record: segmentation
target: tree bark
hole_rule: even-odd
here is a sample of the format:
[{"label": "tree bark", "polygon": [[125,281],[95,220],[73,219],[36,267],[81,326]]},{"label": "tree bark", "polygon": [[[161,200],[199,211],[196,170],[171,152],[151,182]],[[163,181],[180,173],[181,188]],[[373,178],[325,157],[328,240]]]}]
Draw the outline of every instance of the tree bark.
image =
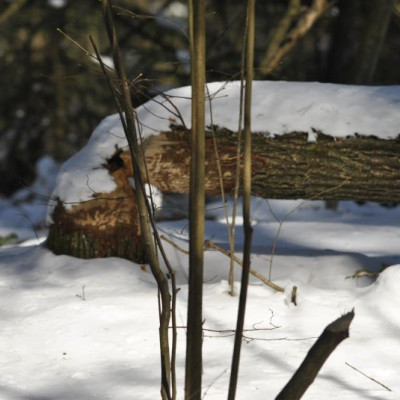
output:
[{"label": "tree bark", "polygon": [[309,351],[306,357],[291,379],[275,399],[278,400],[297,400],[301,398],[307,389],[312,383],[327,359],[330,355],[341,342],[349,336],[349,327],[354,317],[354,310],[337,319],[326,327],[321,335]]},{"label": "tree bark", "polygon": [[202,375],[203,313],[204,241],[205,221],[205,193],[204,189],[205,167],[205,99],[206,69],[206,37],[205,4],[204,0],[189,0],[189,30],[192,98],[191,103],[191,123],[192,129],[190,137],[193,145],[187,150],[191,152],[190,163],[189,223],[189,285],[187,319],[186,350],[185,381],[185,400],[202,400]]},{"label": "tree bark", "polygon": [[[387,202],[400,201],[400,140],[382,140],[372,136],[356,136],[343,139],[337,139],[319,132],[316,142],[309,142],[307,133],[293,132],[273,138],[268,137],[263,134],[253,133],[252,169],[252,194],[264,198],[289,199],[298,199],[345,200]],[[187,136],[183,130],[176,130],[149,138],[146,144],[146,160],[149,171],[151,184],[164,192],[175,193],[187,193],[189,188],[189,175],[190,147]],[[217,128],[216,132],[221,163],[225,192],[230,195],[234,187],[234,167],[236,160],[236,133]],[[205,190],[208,195],[218,195],[220,190],[215,156],[212,146],[211,133],[206,138],[206,165]]]},{"label": "tree bark", "polygon": [[[307,133],[293,132],[273,138],[255,132],[252,136],[252,194],[264,198],[374,201],[384,203],[400,202],[400,139],[382,140],[375,137],[356,136],[343,139],[335,139],[322,133],[317,133],[317,141],[309,142]],[[50,226],[48,247],[57,254],[67,254],[83,258],[116,256],[142,263],[145,259],[135,199],[128,180],[132,175],[129,153],[118,150],[105,166],[117,184],[117,189],[111,193],[96,193],[93,199],[67,209],[64,204],[59,203],[52,214],[53,222]],[[173,131],[161,133],[144,141],[145,155],[150,182],[164,193],[189,193],[191,148],[188,133],[177,127]],[[223,129],[216,128],[215,133],[217,137],[225,194],[233,193],[235,182],[236,148],[236,133]],[[206,170],[204,186],[206,194],[217,196],[220,192],[220,184],[211,131],[206,133]]]}]

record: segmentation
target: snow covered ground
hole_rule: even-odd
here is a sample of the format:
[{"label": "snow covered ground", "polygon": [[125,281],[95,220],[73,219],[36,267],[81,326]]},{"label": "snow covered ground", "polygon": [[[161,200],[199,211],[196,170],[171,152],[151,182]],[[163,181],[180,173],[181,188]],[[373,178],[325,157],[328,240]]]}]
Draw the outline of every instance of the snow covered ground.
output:
[{"label": "snow covered ground", "polygon": [[[400,207],[387,208],[374,204],[357,205],[350,202],[342,202],[336,211],[325,209],[323,202],[281,201],[253,198],[252,215],[254,231],[252,267],[267,277],[271,271],[273,281],[285,288],[285,293],[278,293],[251,277],[237,398],[241,400],[273,399],[291,376],[326,325],[354,307],[355,317],[350,328],[350,336],[335,350],[303,398],[307,400],[334,399],[400,399],[398,373],[400,366],[400,289]],[[148,268],[117,258],[82,260],[67,256],[54,256],[44,245],[45,231],[39,231],[39,239],[31,226],[42,227],[45,211],[42,198],[50,192],[46,185],[33,189],[44,196],[26,196],[33,191],[20,192],[21,199],[0,200],[0,237],[16,233],[18,243],[0,246],[0,400],[124,400],[128,399],[153,400],[159,398],[160,374],[158,348],[157,288]],[[225,255],[208,249],[205,254],[203,399],[226,399],[238,299],[228,294],[227,280],[229,261]],[[177,367],[179,398],[183,398],[186,305],[188,268],[187,256],[165,241],[166,251],[176,271],[179,290],[177,307],[179,338]],[[220,203],[208,204],[210,218],[206,224],[206,237],[224,247],[228,246],[227,234]],[[159,222],[159,229],[180,247],[187,248],[187,220]],[[318,93],[316,86],[309,93],[299,86],[298,93],[309,100],[310,107],[303,114],[314,108],[311,93]],[[359,270],[381,272],[378,278],[368,277],[350,278]],[[53,177],[56,167],[49,162],[42,167],[43,176]],[[275,253],[271,263],[271,251],[281,220],[284,220]],[[237,256],[241,256],[242,233],[240,223],[237,229]],[[289,301],[294,284],[298,287],[297,307]],[[397,101],[398,92],[387,89],[386,99]],[[387,104],[373,93],[369,95],[387,110]],[[360,115],[354,106],[351,122],[357,123]],[[236,267],[236,281],[240,280],[240,266]]]},{"label": "snow covered ground", "polygon": [[[400,208],[386,209],[371,203],[360,207],[350,203],[341,203],[338,211],[326,211],[322,202],[307,202],[284,222],[272,266],[272,280],[286,288],[285,293],[278,293],[251,277],[246,321],[246,342],[243,347],[237,399],[273,399],[299,365],[310,347],[326,325],[354,307],[356,315],[350,330],[350,338],[344,341],[328,360],[304,399],[398,399],[400,388],[398,373],[400,365],[400,347],[398,343],[400,324],[400,293],[398,287],[400,274],[400,257],[398,252],[400,237]],[[158,399],[159,383],[159,368],[157,326],[157,289],[150,272],[133,263],[117,258],[82,260],[66,256],[56,256],[46,249],[42,242],[34,237],[29,241],[0,248],[0,354],[0,398],[5,400],[102,399]],[[238,299],[227,294],[228,258],[217,251],[207,251],[205,256],[204,310],[205,330],[204,344],[204,394],[207,399],[226,399],[233,339],[230,332],[217,332],[234,329]],[[265,200],[254,199],[253,214],[255,231],[252,264],[261,273],[268,276],[271,246],[279,225],[271,214]],[[187,256],[165,242],[168,255],[176,269],[180,290],[178,298],[178,324],[185,326],[188,269]],[[182,247],[187,248],[187,220],[160,222],[160,229]],[[207,221],[207,237],[222,245],[227,246],[226,226],[218,219]],[[185,332],[182,327],[179,331],[178,370],[180,399],[183,395]],[[299,203],[291,201],[269,201],[279,219]],[[389,264],[376,281],[365,276],[357,279],[347,278],[360,269],[377,271]],[[345,364],[352,365],[390,388],[392,393]],[[290,292],[293,285],[298,285],[298,306],[290,303]],[[238,226],[238,246],[240,251],[241,230]],[[239,281],[240,266],[235,272]],[[9,233],[17,231],[8,225]]]}]

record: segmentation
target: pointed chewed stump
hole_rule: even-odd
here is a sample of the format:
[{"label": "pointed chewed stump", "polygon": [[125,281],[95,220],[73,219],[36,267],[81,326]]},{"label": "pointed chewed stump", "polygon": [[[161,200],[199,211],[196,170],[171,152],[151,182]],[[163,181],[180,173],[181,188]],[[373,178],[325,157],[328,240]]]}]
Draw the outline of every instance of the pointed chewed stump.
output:
[{"label": "pointed chewed stump", "polygon": [[106,163],[97,168],[104,168],[116,184],[116,189],[107,193],[93,193],[94,198],[73,204],[65,204],[56,198],[51,214],[51,222],[46,246],[56,254],[65,254],[81,258],[120,257],[140,263],[145,262],[145,256],[141,238],[135,194],[128,179],[132,176],[132,168],[127,155],[118,150]]},{"label": "pointed chewed stump", "polygon": [[309,351],[304,360],[287,384],[278,395],[275,400],[299,400],[313,382],[325,362],[331,354],[342,341],[349,337],[349,328],[354,316],[354,309],[331,323],[326,327],[316,342]]}]

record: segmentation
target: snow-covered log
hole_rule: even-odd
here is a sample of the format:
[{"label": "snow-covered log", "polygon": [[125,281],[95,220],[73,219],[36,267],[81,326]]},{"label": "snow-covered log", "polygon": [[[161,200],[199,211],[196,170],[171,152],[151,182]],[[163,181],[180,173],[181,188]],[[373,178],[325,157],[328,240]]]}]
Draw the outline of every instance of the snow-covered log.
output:
[{"label": "snow-covered log", "polygon": [[[316,140],[312,142],[308,141],[308,134],[300,132],[293,132],[282,136],[271,138],[261,134],[253,133],[253,183],[252,187],[253,195],[265,198],[286,199],[321,199],[387,202],[400,201],[400,142],[396,140],[381,140],[373,136],[365,137],[357,136],[341,139],[337,139],[316,131]],[[146,158],[151,184],[164,192],[187,193],[189,186],[189,175],[190,145],[184,131],[174,130],[148,139],[146,143]],[[225,193],[231,194],[234,186],[236,155],[236,135],[230,131],[215,129],[218,145],[218,151],[221,162]],[[206,192],[212,196],[221,193],[215,153],[212,142],[211,132],[207,132]]]},{"label": "snow-covered log", "polygon": [[[253,194],[265,198],[355,200],[387,203],[400,201],[400,114],[397,109],[400,99],[400,87],[368,87],[278,82],[256,82],[253,89]],[[134,193],[129,182],[132,175],[130,158],[118,116],[112,116],[105,119],[95,131],[87,146],[66,163],[61,171],[55,192],[48,242],[48,247],[58,254],[69,254],[83,258],[113,256],[119,256],[139,262],[144,261]],[[150,183],[164,193],[187,193],[189,188],[190,145],[187,124],[190,107],[190,89],[182,88],[168,93],[167,97],[159,97],[138,109],[137,113],[142,129],[143,145]],[[214,129],[209,125],[207,137],[206,193],[213,195],[220,194],[220,183],[213,140],[215,134],[222,168],[222,177],[226,194],[232,193],[235,177],[237,135],[235,131],[238,83],[224,84],[209,84],[213,114]]]},{"label": "snow-covered log", "polygon": [[[319,133],[315,142],[309,142],[307,133],[294,132],[287,135],[271,138],[255,133],[253,137],[253,194],[265,198],[296,199],[325,199],[394,202],[400,202],[400,144],[395,140],[382,140],[375,137],[353,137],[346,139],[338,139]],[[117,151],[103,166],[113,178],[117,186],[112,192],[95,192],[93,198],[68,208],[59,201],[52,214],[48,244],[55,253],[68,254],[85,258],[111,256],[119,256],[141,262],[145,260],[141,243],[134,192],[128,182],[132,174],[129,152]],[[190,144],[184,129],[176,129],[147,139],[144,144],[150,183],[164,193],[188,193],[189,183]],[[232,194],[234,186],[236,155],[236,135],[230,131],[216,129],[219,156],[221,161],[225,194]],[[206,192],[211,195],[220,194],[220,184],[215,153],[212,143],[211,132],[208,132],[207,145]]]}]

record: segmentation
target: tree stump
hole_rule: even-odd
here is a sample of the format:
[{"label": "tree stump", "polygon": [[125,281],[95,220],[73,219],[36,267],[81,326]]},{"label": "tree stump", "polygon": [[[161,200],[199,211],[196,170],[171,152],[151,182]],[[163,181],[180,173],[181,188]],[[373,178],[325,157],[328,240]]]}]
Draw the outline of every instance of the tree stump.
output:
[{"label": "tree stump", "polygon": [[112,158],[102,167],[107,169],[117,185],[116,189],[109,193],[94,193],[93,199],[80,203],[68,208],[58,200],[57,204],[51,214],[52,220],[46,245],[56,254],[64,254],[86,259],[102,257],[120,257],[140,263],[145,262],[145,256],[141,238],[135,194],[128,179],[133,176],[129,153],[118,150]]},{"label": "tree stump", "polygon": [[[309,142],[307,133],[295,132],[275,137],[255,132],[253,136],[252,173],[252,194],[263,198],[286,199],[309,199],[370,201],[388,203],[400,201],[400,139],[384,140],[371,136],[352,136],[340,140],[316,131],[317,141]],[[134,191],[129,183],[132,172],[129,152],[116,149],[115,154],[101,167],[107,169],[118,186],[112,193],[94,193],[91,200],[69,207],[59,202],[53,211],[47,246],[57,254],[67,254],[84,258],[116,256],[139,262],[145,261],[142,245]],[[143,144],[150,183],[163,193],[189,193],[189,183],[190,145],[187,132],[182,127],[175,127],[169,132],[164,132],[146,139]],[[236,148],[236,133],[215,127],[214,131],[207,131],[207,143],[205,188],[207,195],[219,195],[220,183],[212,136],[216,135],[225,193],[232,194],[235,182]]]}]

